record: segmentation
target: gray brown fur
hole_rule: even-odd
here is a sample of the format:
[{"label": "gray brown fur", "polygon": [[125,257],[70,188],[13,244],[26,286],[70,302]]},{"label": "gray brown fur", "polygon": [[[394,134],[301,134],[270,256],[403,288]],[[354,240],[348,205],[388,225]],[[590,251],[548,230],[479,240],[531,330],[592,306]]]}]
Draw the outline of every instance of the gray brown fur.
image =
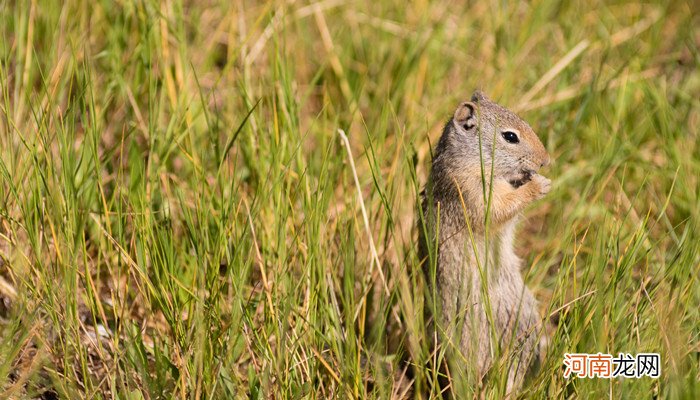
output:
[{"label": "gray brown fur", "polygon": [[[526,375],[544,352],[544,340],[540,340],[541,322],[534,297],[524,284],[520,271],[521,261],[514,252],[515,230],[519,215],[527,205],[544,196],[550,190],[550,180],[538,174],[538,170],[549,163],[549,156],[530,126],[511,111],[493,102],[477,91],[469,102],[461,103],[446,126],[436,148],[429,178],[423,196],[421,234],[419,249],[429,289],[434,286],[438,309],[441,342],[458,344],[463,357],[475,366],[476,380],[480,382],[494,361],[497,345],[501,348],[500,355],[509,359],[508,391],[518,388]],[[501,134],[507,130],[517,134],[520,143],[509,143]],[[488,321],[486,305],[482,293],[486,293],[491,307],[494,331]],[[435,242],[437,246],[435,269],[430,267],[429,248],[435,248]],[[491,196],[489,222],[485,223],[489,196]],[[488,285],[482,285],[482,275],[487,277]]]}]

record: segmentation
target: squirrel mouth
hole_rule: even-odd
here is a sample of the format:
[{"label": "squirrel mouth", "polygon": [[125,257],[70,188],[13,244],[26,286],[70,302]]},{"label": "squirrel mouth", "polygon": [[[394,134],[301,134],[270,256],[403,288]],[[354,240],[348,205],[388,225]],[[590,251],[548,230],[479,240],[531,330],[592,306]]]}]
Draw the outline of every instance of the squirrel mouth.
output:
[{"label": "squirrel mouth", "polygon": [[514,188],[518,188],[522,186],[526,183],[530,181],[534,172],[535,171],[529,170],[522,170],[518,176],[508,179],[509,184]]}]

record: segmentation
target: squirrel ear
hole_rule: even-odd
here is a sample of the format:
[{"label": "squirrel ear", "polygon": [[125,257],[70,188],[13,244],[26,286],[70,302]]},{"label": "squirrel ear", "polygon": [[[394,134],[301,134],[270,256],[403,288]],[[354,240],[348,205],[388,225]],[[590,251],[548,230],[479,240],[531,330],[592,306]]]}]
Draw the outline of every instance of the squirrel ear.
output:
[{"label": "squirrel ear", "polygon": [[476,125],[476,105],[471,102],[464,102],[459,105],[454,114],[453,119],[455,123],[460,127],[467,131],[472,130]]},{"label": "squirrel ear", "polygon": [[482,100],[488,100],[488,98],[484,93],[479,90],[476,90],[473,94],[471,100],[473,102],[478,102]]}]

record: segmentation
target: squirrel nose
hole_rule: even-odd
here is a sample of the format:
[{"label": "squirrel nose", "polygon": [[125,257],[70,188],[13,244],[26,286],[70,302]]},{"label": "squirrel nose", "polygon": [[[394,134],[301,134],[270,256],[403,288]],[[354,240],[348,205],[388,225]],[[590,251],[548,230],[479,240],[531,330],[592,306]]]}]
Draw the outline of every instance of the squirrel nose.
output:
[{"label": "squirrel nose", "polygon": [[545,167],[549,165],[550,165],[550,158],[548,154],[541,162],[540,165],[540,167]]}]

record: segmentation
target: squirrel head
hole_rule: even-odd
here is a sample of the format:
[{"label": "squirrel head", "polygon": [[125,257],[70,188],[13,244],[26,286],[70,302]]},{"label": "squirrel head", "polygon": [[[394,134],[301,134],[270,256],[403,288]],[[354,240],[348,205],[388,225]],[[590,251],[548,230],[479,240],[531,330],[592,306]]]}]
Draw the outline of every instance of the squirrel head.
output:
[{"label": "squirrel head", "polygon": [[534,173],[551,162],[549,156],[543,145],[530,126],[513,112],[492,101],[480,91],[476,91],[470,101],[462,102],[457,108],[452,118],[448,123],[438,148],[438,153],[442,150],[453,165],[461,172],[474,171],[476,165],[480,167],[480,157],[483,157],[485,171],[489,174],[493,163],[494,177],[506,179],[515,188],[527,182]]}]

